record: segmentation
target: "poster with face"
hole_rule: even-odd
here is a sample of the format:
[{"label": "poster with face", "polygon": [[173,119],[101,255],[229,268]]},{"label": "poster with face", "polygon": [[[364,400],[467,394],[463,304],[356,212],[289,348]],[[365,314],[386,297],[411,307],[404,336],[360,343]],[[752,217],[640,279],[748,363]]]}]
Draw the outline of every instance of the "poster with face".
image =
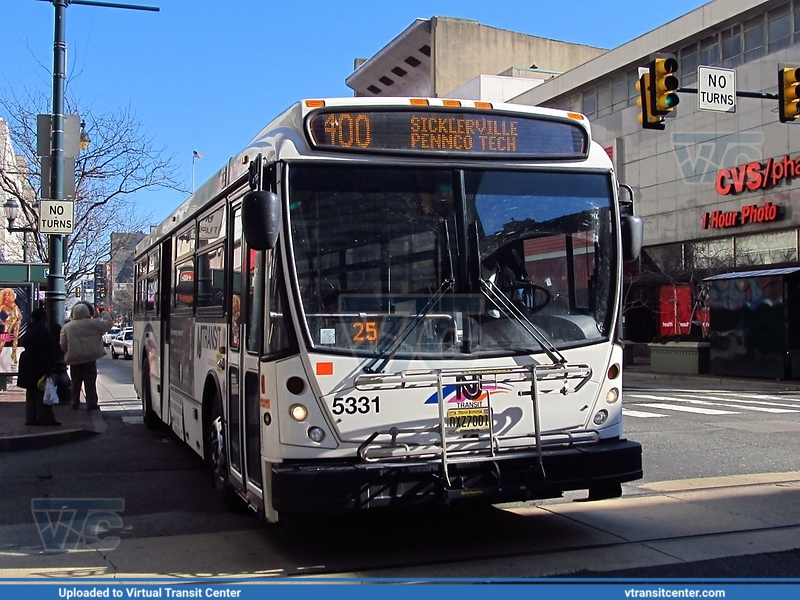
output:
[{"label": "poster with face", "polygon": [[18,371],[19,358],[24,349],[18,346],[19,340],[26,328],[31,309],[33,286],[29,284],[5,284],[0,281],[0,374],[12,374]]}]

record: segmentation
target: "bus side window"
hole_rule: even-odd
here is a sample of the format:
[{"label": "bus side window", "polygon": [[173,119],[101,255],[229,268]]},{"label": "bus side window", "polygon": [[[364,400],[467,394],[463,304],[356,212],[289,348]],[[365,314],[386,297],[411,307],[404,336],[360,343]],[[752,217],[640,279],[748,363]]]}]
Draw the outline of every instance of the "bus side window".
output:
[{"label": "bus side window", "polygon": [[146,295],[144,299],[144,307],[147,312],[156,312],[156,299],[158,295],[158,273],[149,275],[146,281],[146,289],[145,291]]},{"label": "bus side window", "polygon": [[192,308],[194,305],[194,259],[189,259],[176,266],[175,275],[175,287],[174,304],[175,308]]},{"label": "bus side window", "polygon": [[223,307],[224,289],[224,251],[221,246],[214,250],[198,255],[197,260],[197,307],[215,307],[219,308]]}]

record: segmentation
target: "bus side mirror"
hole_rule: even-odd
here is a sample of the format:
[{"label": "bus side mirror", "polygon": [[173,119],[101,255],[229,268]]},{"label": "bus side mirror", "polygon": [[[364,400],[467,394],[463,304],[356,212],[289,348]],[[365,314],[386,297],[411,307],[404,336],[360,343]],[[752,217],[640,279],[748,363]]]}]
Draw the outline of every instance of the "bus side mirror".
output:
[{"label": "bus side mirror", "polygon": [[258,251],[270,249],[275,249],[282,221],[282,208],[280,200],[275,193],[266,191],[250,191],[243,198],[241,217],[244,236],[249,247]]},{"label": "bus side mirror", "polygon": [[626,262],[630,262],[636,260],[639,256],[643,242],[643,223],[641,217],[632,215],[629,215],[621,217],[622,259]]}]

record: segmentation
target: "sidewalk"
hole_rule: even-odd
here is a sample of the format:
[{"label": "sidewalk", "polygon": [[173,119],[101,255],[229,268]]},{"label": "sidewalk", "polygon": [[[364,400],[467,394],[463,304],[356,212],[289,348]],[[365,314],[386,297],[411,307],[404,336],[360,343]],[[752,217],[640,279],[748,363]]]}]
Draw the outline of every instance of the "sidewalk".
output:
[{"label": "sidewalk", "polygon": [[800,380],[775,380],[752,378],[737,378],[706,374],[693,374],[665,373],[653,371],[648,359],[637,359],[636,364],[623,366],[623,389],[627,386],[634,387],[645,385],[649,386],[660,385],[666,387],[689,387],[699,390],[714,389],[736,391],[755,391],[759,390],[782,391],[795,391],[800,390]]},{"label": "sidewalk", "polygon": [[25,426],[25,390],[9,384],[6,391],[0,391],[0,453],[15,450],[27,450],[45,447],[88,438],[107,429],[100,410],[86,411],[83,404],[80,410],[72,410],[70,404],[60,404],[53,407],[56,420],[63,424],[59,426]]}]

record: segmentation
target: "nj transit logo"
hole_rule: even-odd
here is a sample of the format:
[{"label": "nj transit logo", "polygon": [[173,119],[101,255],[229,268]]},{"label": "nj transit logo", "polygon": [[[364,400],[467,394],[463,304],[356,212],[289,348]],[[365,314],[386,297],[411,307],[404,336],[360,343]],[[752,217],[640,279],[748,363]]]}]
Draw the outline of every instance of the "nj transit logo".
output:
[{"label": "nj transit logo", "polygon": [[763,132],[742,132],[723,134],[709,132],[707,133],[672,133],[672,144],[679,170],[685,182],[689,184],[715,184],[716,174],[722,168],[761,160],[763,153]]},{"label": "nj transit logo", "polygon": [[[501,384],[487,384],[478,380],[463,380],[463,382],[444,386],[442,391],[445,404],[471,402],[481,402],[487,399],[489,392],[493,395],[499,393],[503,394],[509,393],[514,389],[510,386]],[[425,400],[425,404],[438,404],[438,392],[435,392]]]},{"label": "nj transit logo", "polygon": [[122,520],[118,513],[124,511],[124,499],[119,498],[101,499],[81,499],[33,498],[31,502],[32,511],[40,537],[46,550],[57,551],[75,550],[87,547],[97,550],[113,550],[120,544],[120,538],[108,535],[109,530],[121,529],[123,525]]}]

